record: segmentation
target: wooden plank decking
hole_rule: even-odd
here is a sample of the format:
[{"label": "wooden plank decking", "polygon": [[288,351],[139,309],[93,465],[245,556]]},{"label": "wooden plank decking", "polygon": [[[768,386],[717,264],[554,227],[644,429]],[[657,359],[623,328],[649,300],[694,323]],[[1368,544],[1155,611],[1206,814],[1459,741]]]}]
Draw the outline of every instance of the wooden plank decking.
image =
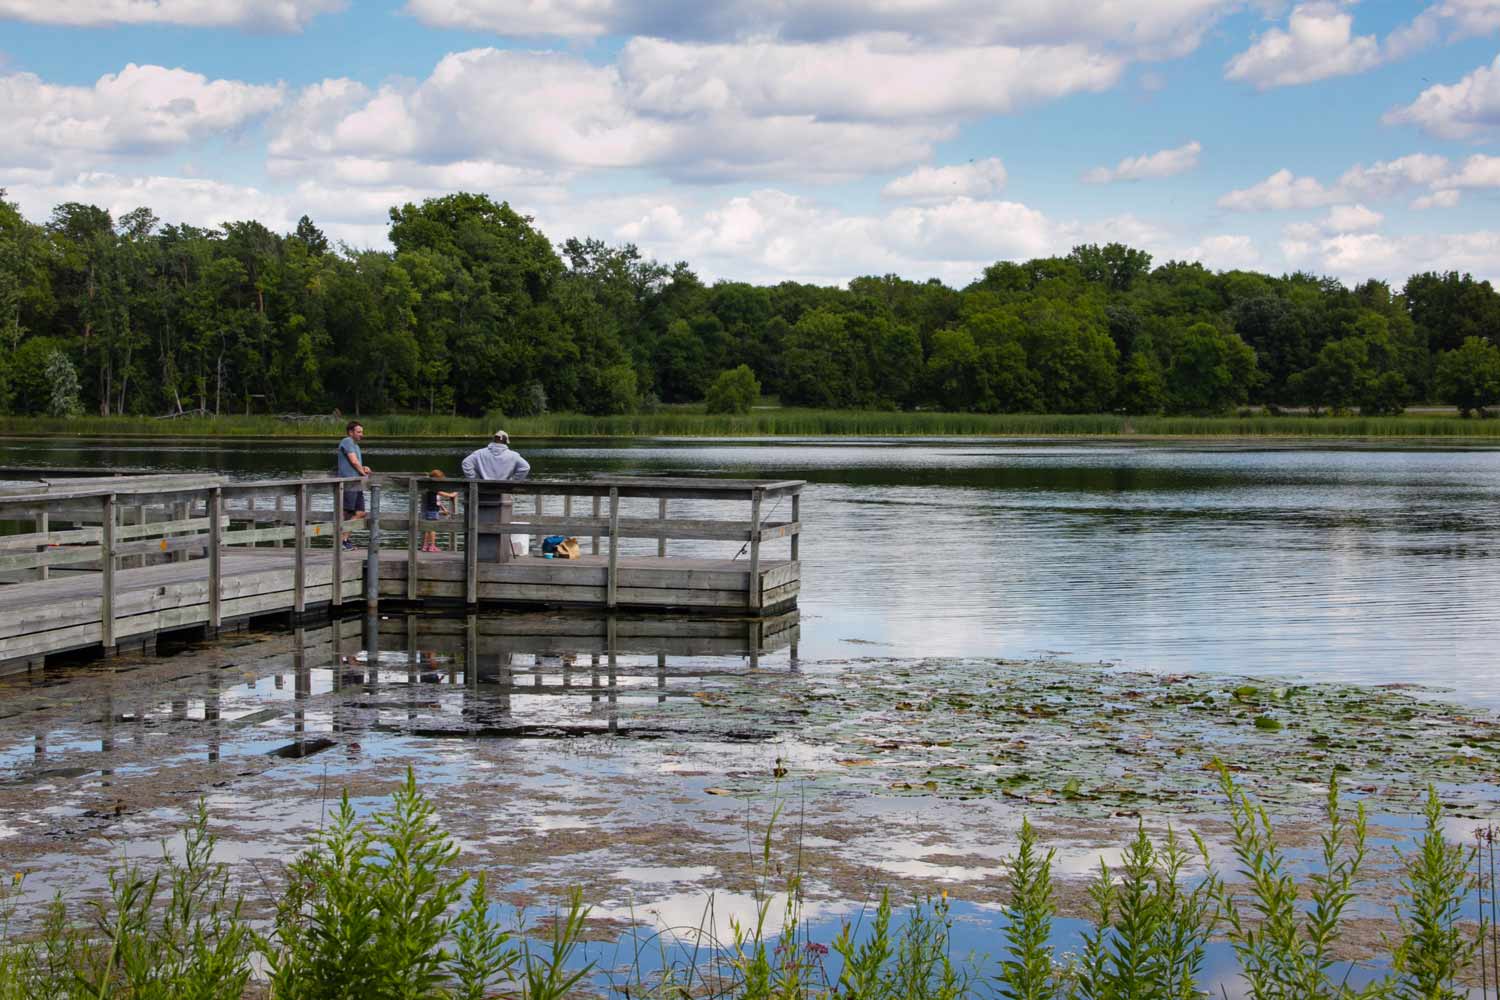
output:
[{"label": "wooden plank decking", "polygon": [[[0,663],[102,645],[101,574],[86,573],[0,587]],[[194,559],[114,572],[114,646],[182,628],[210,625],[212,610],[209,592],[210,561]],[[227,550],[223,556],[219,613],[221,624],[292,609],[294,603],[293,552],[283,549]],[[326,550],[308,554],[305,599],[308,607],[332,603],[332,555]],[[344,600],[357,600],[363,583],[356,568],[349,567],[343,587]]]}]

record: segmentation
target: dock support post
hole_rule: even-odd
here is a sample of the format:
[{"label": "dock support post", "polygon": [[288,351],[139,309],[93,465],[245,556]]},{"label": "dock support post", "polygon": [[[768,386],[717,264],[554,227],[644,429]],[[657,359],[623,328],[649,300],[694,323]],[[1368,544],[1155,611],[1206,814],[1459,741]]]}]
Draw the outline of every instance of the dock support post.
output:
[{"label": "dock support post", "polygon": [[102,574],[100,611],[101,633],[101,642],[106,652],[116,647],[115,624],[115,538],[116,498],[114,494],[107,494],[102,499],[101,524],[101,564]]},{"label": "dock support post", "polygon": [[[273,523],[279,528],[283,525],[284,503],[284,495],[278,492],[275,498],[274,505],[274,519]],[[273,541],[273,547],[278,548],[283,548],[283,541],[278,535]],[[254,499],[251,500],[252,510],[254,505]]]},{"label": "dock support post", "polygon": [[[609,543],[607,582],[607,607],[613,609],[616,605],[618,560],[619,498],[619,487],[611,487],[609,496],[610,500]],[[611,635],[613,631],[613,619],[611,619]]]},{"label": "dock support post", "polygon": [[208,551],[209,563],[209,634],[217,634],[222,624],[222,579],[223,496],[221,487],[210,488],[207,505],[210,532]]},{"label": "dock support post", "polygon": [[466,487],[464,528],[465,532],[465,598],[467,606],[475,606],[478,602],[477,577],[479,502],[479,485],[477,481],[470,480]]},{"label": "dock support post", "polygon": [[748,608],[759,609],[761,605],[761,594],[759,573],[760,569],[760,544],[761,540],[760,515],[762,504],[763,490],[757,488],[753,491],[751,509],[750,532],[750,555],[748,597]]},{"label": "dock support post", "polygon": [[331,605],[338,608],[342,603],[342,588],[344,579],[343,566],[343,541],[342,537],[344,485],[341,481],[333,486],[332,559],[332,584]]},{"label": "dock support post", "polygon": [[[294,612],[299,617],[305,613],[306,568],[307,486],[299,483],[296,488],[294,518],[295,533],[294,546]],[[281,499],[278,494],[278,504]]]},{"label": "dock support post", "polygon": [[373,613],[378,609],[379,577],[379,550],[381,538],[380,523],[380,486],[372,485],[370,489],[370,508],[367,516],[369,523],[369,538],[365,570],[364,586],[367,610]]},{"label": "dock support post", "polygon": [[414,602],[418,596],[418,547],[420,512],[419,483],[417,477],[409,477],[408,482],[408,528],[407,551],[407,600]]},{"label": "dock support post", "polygon": [[800,493],[794,493],[791,498],[790,520],[794,523],[794,533],[790,540],[790,560],[795,563],[799,561],[800,519]]},{"label": "dock support post", "polygon": [[659,558],[665,558],[667,551],[667,529],[668,499],[662,496],[659,500],[659,524],[657,554]]}]

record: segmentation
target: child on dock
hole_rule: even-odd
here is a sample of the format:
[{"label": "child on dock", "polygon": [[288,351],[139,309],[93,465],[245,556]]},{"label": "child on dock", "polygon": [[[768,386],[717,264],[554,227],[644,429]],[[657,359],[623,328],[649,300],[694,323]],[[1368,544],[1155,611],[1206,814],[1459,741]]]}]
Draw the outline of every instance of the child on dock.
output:
[{"label": "child on dock", "polygon": [[[424,493],[422,505],[422,520],[436,521],[441,517],[451,515],[454,509],[454,504],[458,495],[456,491],[443,491],[433,488]],[[427,530],[424,534],[420,551],[435,553],[441,551],[436,543],[436,530]],[[446,478],[442,470],[434,469],[429,472],[429,477],[436,480],[442,480]]]}]

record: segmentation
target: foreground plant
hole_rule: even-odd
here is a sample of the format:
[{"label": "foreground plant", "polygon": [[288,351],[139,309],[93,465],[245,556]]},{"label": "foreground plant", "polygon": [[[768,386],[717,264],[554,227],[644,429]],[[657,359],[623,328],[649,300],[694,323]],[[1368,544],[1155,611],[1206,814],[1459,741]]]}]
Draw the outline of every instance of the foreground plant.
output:
[{"label": "foreground plant", "polygon": [[215,839],[208,829],[207,810],[201,800],[190,824],[184,831],[181,862],[165,849],[159,866],[150,874],[138,863],[128,861],[110,872],[106,900],[89,904],[90,922],[73,921],[60,897],[47,908],[40,939],[18,944],[9,942],[9,912],[0,900],[0,931],[0,998],[38,1000],[151,1000],[183,997],[195,1000],[240,1000],[250,979],[253,936],[242,914],[242,898],[230,892],[227,867],[212,860]]},{"label": "foreground plant", "polygon": [[451,997],[479,1000],[503,983],[519,980],[519,995],[529,1000],[557,1000],[574,987],[590,970],[567,970],[588,912],[575,892],[567,915],[555,922],[550,952],[534,955],[524,937],[519,947],[490,920],[481,876],[460,908],[468,875],[445,876],[459,851],[408,770],[405,784],[393,795],[391,808],[375,813],[368,822],[358,818],[345,792],[329,829],[315,835],[312,848],[289,867],[287,890],[278,904],[273,932],[259,941],[267,963],[272,1000],[446,1000]]},{"label": "foreground plant", "polygon": [[1396,905],[1402,935],[1392,952],[1392,965],[1396,978],[1394,994],[1400,1000],[1459,1000],[1471,994],[1458,980],[1458,973],[1469,965],[1488,928],[1481,908],[1478,930],[1472,935],[1466,934],[1460,921],[1463,901],[1477,884],[1468,873],[1476,851],[1446,841],[1442,829],[1442,807],[1435,788],[1430,785],[1424,806],[1425,832],[1413,855],[1399,855],[1405,870],[1402,882],[1405,903]]},{"label": "foreground plant", "polygon": [[[1054,851],[1041,847],[1030,821],[1023,821],[1017,853],[1005,860],[1011,886],[993,991],[981,989],[975,959],[953,960],[948,896],[916,902],[898,918],[884,893],[867,928],[846,922],[830,945],[841,961],[835,978],[822,963],[830,948],[807,938],[801,924],[802,890],[797,872],[772,891],[771,823],[761,839],[755,918],[749,925],[732,921],[733,941],[695,952],[681,975],[668,968],[650,985],[637,966],[624,995],[680,1000],[693,996],[762,1000],[953,1000],[997,994],[1005,1000],[1197,1000],[1209,934],[1222,927],[1239,960],[1247,995],[1258,1000],[1386,998],[1393,1000],[1457,1000],[1470,994],[1460,980],[1488,926],[1462,923],[1463,907],[1479,884],[1468,872],[1475,852],[1443,839],[1441,803],[1430,787],[1424,808],[1425,830],[1413,852],[1399,856],[1405,870],[1388,975],[1358,989],[1348,985],[1349,966],[1334,958],[1345,913],[1364,877],[1366,825],[1362,808],[1349,820],[1339,808],[1337,783],[1328,785],[1321,868],[1299,885],[1262,809],[1220,769],[1241,881],[1229,886],[1210,866],[1205,845],[1194,837],[1204,873],[1189,875],[1195,857],[1171,829],[1155,844],[1140,825],[1115,869],[1103,863],[1089,889],[1092,921],[1079,956],[1060,964],[1053,952]],[[561,1000],[593,985],[593,965],[575,960],[589,911],[576,889],[551,923],[550,940],[535,948],[523,930],[504,931],[490,918],[485,879],[448,873],[459,853],[409,772],[388,808],[361,819],[345,794],[331,824],[291,866],[271,926],[263,937],[250,932],[224,866],[212,861],[213,841],[202,804],[185,834],[181,862],[166,854],[152,874],[129,862],[110,872],[108,899],[89,907],[90,920],[75,920],[60,898],[46,910],[38,939],[16,942],[9,933],[19,879],[0,886],[0,1000],[237,1000],[265,996],[251,980],[251,960],[258,951],[271,1000]],[[770,918],[776,905],[785,907],[779,930]]]}]

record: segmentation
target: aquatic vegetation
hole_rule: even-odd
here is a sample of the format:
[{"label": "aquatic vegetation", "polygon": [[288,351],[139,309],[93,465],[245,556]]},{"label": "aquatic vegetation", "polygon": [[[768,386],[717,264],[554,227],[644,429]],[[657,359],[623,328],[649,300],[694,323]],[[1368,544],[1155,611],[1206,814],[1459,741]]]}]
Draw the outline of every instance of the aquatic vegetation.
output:
[{"label": "aquatic vegetation", "polygon": [[[1080,955],[1054,953],[1054,856],[1027,822],[1006,865],[1010,887],[998,964],[991,973],[980,957],[954,958],[947,894],[908,906],[898,927],[889,893],[882,894],[867,928],[846,921],[830,944],[812,940],[801,927],[802,874],[794,869],[775,892],[770,825],[761,840],[756,916],[752,924],[734,924],[731,942],[709,942],[686,970],[636,971],[614,989],[627,997],[719,997],[737,1000],[955,1000],[995,996],[1012,1000],[1188,1000],[1205,997],[1202,965],[1210,934],[1224,931],[1238,956],[1246,994],[1256,1000],[1311,997],[1444,1000],[1473,995],[1465,978],[1489,923],[1462,918],[1477,891],[1495,888],[1469,876],[1476,852],[1443,839],[1444,813],[1435,790],[1429,789],[1417,849],[1407,857],[1394,937],[1382,975],[1356,990],[1333,953],[1364,864],[1365,819],[1361,806],[1348,818],[1335,780],[1326,785],[1322,865],[1301,883],[1292,875],[1265,809],[1220,765],[1219,788],[1234,830],[1235,877],[1217,873],[1203,842],[1194,839],[1203,870],[1189,874],[1194,855],[1171,830],[1157,843],[1140,826],[1114,869],[1102,861],[1089,890],[1093,910]],[[458,851],[409,773],[387,809],[361,819],[345,798],[305,853],[288,865],[269,932],[253,931],[241,896],[231,892],[201,805],[185,833],[182,861],[167,854],[153,873],[126,862],[111,875],[109,899],[88,908],[95,919],[81,923],[63,898],[52,902],[35,937],[19,937],[11,925],[17,883],[0,886],[0,1000],[144,1000],[148,998],[361,998],[557,1000],[610,985],[575,956],[590,914],[576,889],[551,925],[546,947],[534,951],[526,927],[504,931],[490,918],[485,879],[450,872]],[[769,919],[775,905],[786,907],[779,926]]]},{"label": "aquatic vegetation", "polygon": [[[788,720],[787,737],[810,749],[789,766],[789,778],[889,795],[938,795],[950,799],[1001,798],[1034,809],[1100,817],[1123,813],[1193,814],[1220,808],[1203,790],[1215,759],[1226,761],[1239,781],[1279,811],[1321,815],[1327,774],[1337,772],[1349,790],[1388,811],[1416,812],[1431,783],[1442,789],[1448,806],[1468,811],[1500,803],[1500,721],[1408,689],[1331,684],[1297,685],[1203,675],[1135,673],[1100,665],[992,660],[908,660],[867,658],[839,664],[843,669],[765,681],[753,688],[715,687],[716,711],[744,726]],[[702,712],[698,702],[642,707],[640,725],[660,720],[682,726]],[[746,775],[728,787],[734,794],[758,794],[759,778]]]}]

